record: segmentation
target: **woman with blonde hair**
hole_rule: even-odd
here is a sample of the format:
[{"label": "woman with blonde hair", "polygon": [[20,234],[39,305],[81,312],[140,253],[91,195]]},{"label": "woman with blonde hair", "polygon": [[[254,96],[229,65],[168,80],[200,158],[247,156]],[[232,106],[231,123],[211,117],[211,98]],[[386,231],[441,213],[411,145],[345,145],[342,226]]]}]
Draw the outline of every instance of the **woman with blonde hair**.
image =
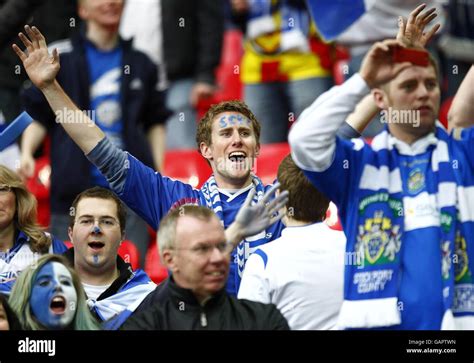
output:
[{"label": "woman with blonde hair", "polygon": [[42,255],[48,253],[62,254],[67,248],[62,241],[56,239],[44,231],[37,223],[37,202],[33,194],[29,192],[19,176],[7,167],[0,165],[0,292],[9,293],[16,278],[21,271],[35,261]]},{"label": "woman with blonde hair", "polygon": [[64,256],[48,254],[43,256],[34,264],[26,268],[19,276],[14,286],[9,299],[9,303],[12,309],[16,314],[24,330],[99,330],[99,325],[91,313],[87,305],[86,296],[79,278]]}]

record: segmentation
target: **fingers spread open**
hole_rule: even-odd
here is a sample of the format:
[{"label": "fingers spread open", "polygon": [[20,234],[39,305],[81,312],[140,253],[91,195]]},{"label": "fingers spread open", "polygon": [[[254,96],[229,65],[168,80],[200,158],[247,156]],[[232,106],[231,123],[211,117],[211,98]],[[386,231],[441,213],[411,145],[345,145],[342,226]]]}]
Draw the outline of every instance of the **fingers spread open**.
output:
[{"label": "fingers spread open", "polygon": [[54,48],[52,54],[53,58],[53,62],[59,62],[59,56],[58,49],[56,48]]},{"label": "fingers spread open", "polygon": [[269,214],[272,215],[277,212],[288,203],[289,197],[289,192],[287,191],[282,192],[278,197],[273,200],[271,204],[269,204],[268,209]]},{"label": "fingers spread open", "polygon": [[[244,202],[243,207],[247,207],[250,206],[251,203],[256,191],[255,188],[252,188],[249,192],[247,196],[245,201]],[[55,48],[53,52],[53,56],[54,56],[54,52],[55,50],[57,54],[57,49]]]},{"label": "fingers spread open", "polygon": [[22,62],[27,59],[27,55],[15,44],[12,44],[12,48],[15,52]]},{"label": "fingers spread open", "polygon": [[33,51],[33,46],[29,39],[22,33],[20,32],[18,35],[20,39],[25,46],[29,53]]},{"label": "fingers spread open", "polygon": [[266,192],[262,199],[262,200],[265,204],[271,198],[275,191],[279,188],[280,184],[280,183],[277,182]]},{"label": "fingers spread open", "polygon": [[426,6],[426,4],[421,4],[411,12],[408,21],[408,23],[416,23],[416,19],[417,17]]},{"label": "fingers spread open", "polygon": [[[433,14],[436,10],[436,8],[432,8],[421,14],[418,18],[419,22],[424,23],[426,23],[428,18],[433,15]],[[435,15],[436,17],[436,14]]]},{"label": "fingers spread open", "polygon": [[35,34],[31,28],[27,25],[26,24],[24,28],[32,44],[33,48],[37,49],[39,48],[39,44]]},{"label": "fingers spread open", "polygon": [[46,41],[45,38],[39,30],[39,29],[34,26],[33,25],[32,29],[41,47],[47,47]]},{"label": "fingers spread open", "polygon": [[425,45],[430,42],[430,41],[434,35],[439,29],[441,25],[440,24],[436,24],[426,35],[424,35],[422,40],[424,45]]},{"label": "fingers spread open", "polygon": [[427,25],[429,23],[438,16],[436,15],[438,14],[434,13],[430,15],[424,19],[422,23],[423,27]]},{"label": "fingers spread open", "polygon": [[406,27],[406,22],[405,20],[401,15],[398,19],[398,24],[399,28],[397,36],[397,39],[401,39],[400,40],[404,38]]}]

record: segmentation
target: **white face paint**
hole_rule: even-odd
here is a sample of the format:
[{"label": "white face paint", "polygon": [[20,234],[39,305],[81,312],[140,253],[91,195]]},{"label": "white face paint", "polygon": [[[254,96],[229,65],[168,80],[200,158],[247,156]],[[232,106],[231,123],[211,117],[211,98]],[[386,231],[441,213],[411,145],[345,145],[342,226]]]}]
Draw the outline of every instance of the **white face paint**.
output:
[{"label": "white face paint", "polygon": [[64,265],[58,262],[50,262],[43,266],[38,272],[34,281],[30,299],[30,304],[33,314],[40,323],[44,326],[51,329],[60,329],[68,327],[74,319],[77,305],[77,295],[70,272]]}]

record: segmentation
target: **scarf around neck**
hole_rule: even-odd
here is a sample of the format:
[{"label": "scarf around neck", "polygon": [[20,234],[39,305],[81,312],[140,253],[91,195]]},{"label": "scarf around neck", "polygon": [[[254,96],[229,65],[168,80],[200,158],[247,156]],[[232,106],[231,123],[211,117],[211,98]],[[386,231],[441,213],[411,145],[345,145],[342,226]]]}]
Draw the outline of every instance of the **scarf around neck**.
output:
[{"label": "scarf around neck", "polygon": [[[347,254],[356,257],[356,263],[346,263],[345,295],[338,322],[339,328],[368,328],[393,326],[401,323],[401,314],[399,308],[399,284],[401,273],[401,252],[403,248],[403,236],[407,229],[416,230],[418,221],[416,216],[410,219],[410,207],[405,200],[401,179],[407,180],[409,191],[423,190],[416,197],[420,196],[434,199],[436,209],[439,213],[440,236],[439,245],[440,260],[443,289],[443,313],[442,329],[450,329],[454,327],[454,322],[452,310],[455,282],[454,266],[452,260],[455,250],[455,241],[458,228],[456,181],[448,150],[449,136],[443,128],[437,127],[430,160],[424,173],[416,169],[411,171],[402,163],[400,154],[393,144],[390,135],[386,130],[373,139],[372,147],[378,154],[377,165],[366,165],[359,184],[359,197],[357,221],[358,230],[356,238],[347,241]],[[422,189],[425,180],[430,182],[434,190]],[[390,166],[396,165],[394,169],[390,170]]]}]

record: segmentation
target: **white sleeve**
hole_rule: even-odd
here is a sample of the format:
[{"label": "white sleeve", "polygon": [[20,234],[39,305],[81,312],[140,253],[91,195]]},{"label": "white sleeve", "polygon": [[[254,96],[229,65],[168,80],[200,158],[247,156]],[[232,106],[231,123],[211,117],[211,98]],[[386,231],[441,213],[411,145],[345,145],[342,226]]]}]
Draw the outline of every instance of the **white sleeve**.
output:
[{"label": "white sleeve", "polygon": [[270,289],[263,259],[259,255],[254,253],[249,258],[246,263],[244,270],[243,275],[238,293],[238,299],[245,299],[268,304],[271,303],[271,296]]},{"label": "white sleeve", "polygon": [[357,73],[341,85],[333,87],[319,97],[307,108],[302,113],[295,124],[291,129],[289,135],[289,142],[292,152],[292,157],[295,162],[300,168],[311,171],[324,171],[330,166],[334,159],[336,134],[338,130],[363,97],[370,92],[370,90],[363,78]]}]

